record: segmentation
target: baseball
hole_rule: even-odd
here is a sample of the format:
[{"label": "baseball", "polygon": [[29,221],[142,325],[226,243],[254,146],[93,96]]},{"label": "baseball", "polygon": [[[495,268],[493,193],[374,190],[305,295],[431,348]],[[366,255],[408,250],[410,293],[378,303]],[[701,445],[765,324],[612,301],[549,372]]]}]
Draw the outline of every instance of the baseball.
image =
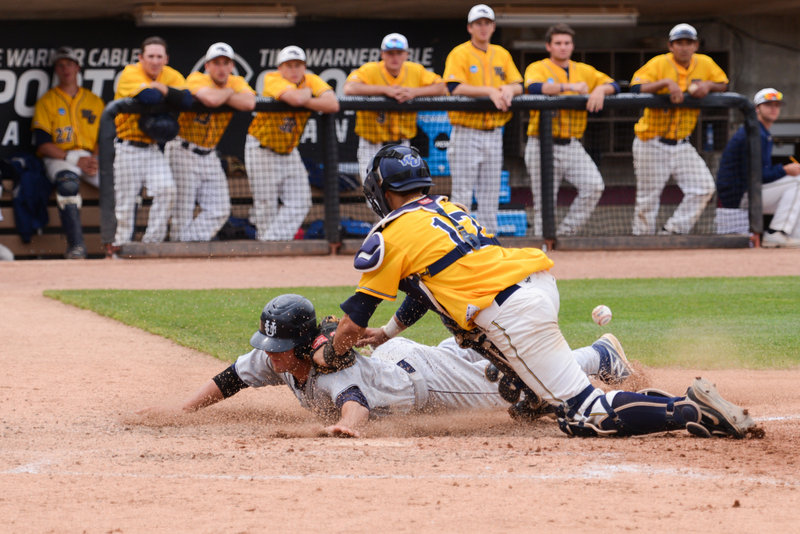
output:
[{"label": "baseball", "polygon": [[692,94],[693,93],[698,89],[698,84],[696,83],[691,83],[688,88],[688,93]]},{"label": "baseball", "polygon": [[591,315],[594,322],[600,326],[604,326],[610,322],[612,318],[612,313],[609,307],[604,305],[597,305],[593,310]]}]

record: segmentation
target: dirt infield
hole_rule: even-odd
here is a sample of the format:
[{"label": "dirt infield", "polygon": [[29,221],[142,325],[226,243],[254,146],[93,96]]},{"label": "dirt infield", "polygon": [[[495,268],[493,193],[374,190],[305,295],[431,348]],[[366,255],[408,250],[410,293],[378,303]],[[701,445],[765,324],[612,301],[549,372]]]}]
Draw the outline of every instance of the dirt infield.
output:
[{"label": "dirt infield", "polygon": [[[799,396],[800,369],[774,371],[646,369],[653,385],[681,394],[695,375],[712,379],[730,400],[745,405],[767,433],[765,440],[700,440],[683,432],[625,439],[567,439],[549,420],[532,425],[515,425],[504,411],[394,418],[371,424],[364,439],[348,440],[315,437],[321,423],[302,410],[286,387],[243,392],[226,402],[179,420],[154,421],[135,416],[133,410],[162,401],[179,401],[225,366],[218,360],[116,322],[42,297],[47,288],[193,288],[355,284],[357,277],[348,258],[269,258],[233,260],[37,261],[0,264],[2,374],[0,384],[0,532],[372,532],[609,532],[613,531],[692,532],[795,532],[800,518]],[[553,252],[558,278],[800,275],[800,252],[758,249],[648,252]]]}]

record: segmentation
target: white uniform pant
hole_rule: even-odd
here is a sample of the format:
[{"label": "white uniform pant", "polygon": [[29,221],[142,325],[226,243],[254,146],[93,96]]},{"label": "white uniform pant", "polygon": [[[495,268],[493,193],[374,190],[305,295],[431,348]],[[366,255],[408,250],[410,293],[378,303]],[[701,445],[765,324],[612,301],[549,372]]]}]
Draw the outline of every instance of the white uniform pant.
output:
[{"label": "white uniform pant", "polygon": [[[245,144],[245,163],[253,199],[253,207],[251,211],[251,219],[257,230],[257,239],[263,241],[285,241],[292,240],[300,227],[311,206],[311,194],[307,171],[296,148],[288,154],[279,154],[269,149],[261,147],[259,142],[255,137],[248,135]],[[279,207],[279,198],[283,205]]]},{"label": "white uniform pant", "polygon": [[55,183],[56,176],[59,172],[66,171],[73,172],[83,180],[96,188],[99,188],[99,177],[97,173],[92,175],[85,175],[82,170],[78,167],[77,162],[81,157],[89,157],[93,154],[86,150],[78,149],[67,151],[67,159],[64,160],[46,157],[42,158],[45,168],[46,175],[51,183]]},{"label": "white uniform pant", "polygon": [[574,397],[590,385],[588,377],[577,361],[561,332],[558,323],[560,300],[555,278],[547,272],[537,272],[517,284],[521,286],[501,306],[494,302],[488,307],[480,311],[475,322],[502,353],[520,378],[542,399],[552,404],[561,404]]},{"label": "white uniform pant", "polygon": [[[230,214],[230,198],[227,180],[218,156],[213,151],[207,154],[196,154],[193,149],[208,150],[204,147],[200,147],[188,142],[188,149],[182,146],[185,141],[178,137],[166,145],[166,154],[175,179],[177,191],[174,215],[169,237],[173,241],[208,241],[213,238],[226,222]],[[195,204],[199,206],[201,212],[194,217]]]},{"label": "white uniform pant", "polygon": [[762,185],[762,205],[763,213],[773,215],[770,225],[770,229],[783,232],[792,237],[800,239],[800,176],[787,176],[778,180]]},{"label": "white uniform pant", "polygon": [[[577,194],[567,214],[558,226],[557,233],[561,235],[575,235],[592,214],[604,190],[604,184],[598,168],[578,139],[572,139],[568,145],[553,145],[553,196],[555,205],[560,183],[565,179],[577,188]],[[525,162],[531,178],[531,186],[533,198],[534,224],[534,235],[542,235],[541,170],[540,156],[541,152],[539,137],[528,137],[525,153]]]},{"label": "white uniform pant", "polygon": [[[367,175],[367,170],[375,154],[385,145],[381,144],[373,143],[363,138],[359,137],[359,142],[357,150],[357,158],[359,169],[359,177],[363,185],[363,183]],[[404,146],[410,146],[410,141],[406,139],[401,141],[400,144]]]},{"label": "white uniform pant", "polygon": [[675,180],[683,193],[683,199],[672,215],[665,223],[664,229],[671,233],[688,234],[715,192],[715,182],[705,163],[690,143],[682,142],[675,145],[669,145],[662,143],[657,139],[642,141],[636,137],[633,142],[633,161],[637,184],[636,198],[632,231],[633,235],[653,235],[656,230],[656,219],[660,205],[660,196],[670,176],[674,176]]},{"label": "white uniform pant", "polygon": [[135,221],[135,211],[138,197],[143,185],[152,199],[146,231],[142,239],[143,242],[163,242],[167,234],[167,226],[174,205],[176,190],[171,171],[164,153],[154,144],[144,147],[137,147],[124,142],[117,142],[115,148],[114,172],[115,210],[117,225],[114,244],[118,246],[131,241],[133,236]]},{"label": "white uniform pant", "polygon": [[479,130],[458,125],[453,125],[447,153],[452,179],[452,188],[450,200],[464,205],[469,209],[472,203],[473,191],[477,202],[477,208],[473,214],[477,221],[491,233],[496,233],[503,155],[502,127],[491,130]]}]

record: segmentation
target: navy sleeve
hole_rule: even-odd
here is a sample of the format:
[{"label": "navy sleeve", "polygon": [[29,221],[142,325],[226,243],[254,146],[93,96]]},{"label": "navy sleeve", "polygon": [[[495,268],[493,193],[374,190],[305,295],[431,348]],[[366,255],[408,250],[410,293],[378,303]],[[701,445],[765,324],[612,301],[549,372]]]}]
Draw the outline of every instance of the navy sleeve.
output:
[{"label": "navy sleeve", "polygon": [[146,88],[133,97],[136,100],[140,103],[149,105],[152,104],[157,104],[162,102],[164,98],[161,92],[156,89],[150,88]]},{"label": "navy sleeve", "polygon": [[730,139],[722,153],[717,178],[718,195],[721,206],[725,208],[739,208],[742,198],[747,189],[748,163],[746,140],[747,139],[744,127],[740,127]]},{"label": "navy sleeve", "polygon": [[409,295],[407,295],[396,312],[395,314],[402,324],[408,327],[416,323],[428,310],[428,304]]},{"label": "navy sleeve", "polygon": [[33,144],[36,148],[45,143],[50,143],[54,142],[51,135],[45,131],[41,129],[34,129],[33,134]]},{"label": "navy sleeve", "polygon": [[536,82],[538,83],[533,83],[529,85],[527,90],[528,94],[542,94],[542,91],[543,83],[540,83]]},{"label": "navy sleeve", "polygon": [[339,410],[346,403],[344,402],[352,401],[356,402],[369,410],[370,408],[368,402],[358,386],[351,386],[339,394],[335,400],[335,404]]},{"label": "navy sleeve", "polygon": [[609,82],[609,83],[614,89],[614,94],[618,94],[621,90],[621,89],[619,85],[616,81],[612,82]]},{"label": "navy sleeve", "polygon": [[242,389],[249,387],[244,383],[236,372],[234,364],[231,365],[212,379],[220,390],[224,398],[227,398],[233,395]]},{"label": "navy sleeve", "polygon": [[632,93],[637,94],[641,93],[641,84],[638,84],[634,85],[630,85],[629,88],[629,92]]},{"label": "navy sleeve", "polygon": [[762,183],[768,183],[773,182],[785,176],[786,172],[781,164],[772,164],[772,156],[773,144],[772,137],[763,125],[759,123],[761,147],[762,169]]},{"label": "navy sleeve", "polygon": [[460,85],[460,82],[447,82],[447,87],[450,94]]},{"label": "navy sleeve", "polygon": [[168,91],[165,97],[166,102],[171,106],[180,109],[189,109],[192,105],[193,101],[193,97],[190,91],[185,89],[181,90],[172,87],[168,87]]},{"label": "navy sleeve", "polygon": [[382,299],[360,292],[356,293],[339,306],[349,317],[354,323],[363,328],[366,328],[372,315],[382,300]]}]

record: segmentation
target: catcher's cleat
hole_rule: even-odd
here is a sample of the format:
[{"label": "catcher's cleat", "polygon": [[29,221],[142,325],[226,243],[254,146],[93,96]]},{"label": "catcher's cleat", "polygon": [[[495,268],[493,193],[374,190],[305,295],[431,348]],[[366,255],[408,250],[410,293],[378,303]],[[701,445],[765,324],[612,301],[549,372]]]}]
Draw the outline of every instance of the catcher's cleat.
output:
[{"label": "catcher's cleat", "polygon": [[613,334],[605,333],[591,346],[601,354],[599,371],[597,377],[606,384],[618,384],[633,374],[633,369],[629,362],[619,341]]},{"label": "catcher's cleat", "polygon": [[519,421],[532,421],[545,416],[555,419],[556,415],[556,408],[548,403],[537,398],[527,397],[513,404],[508,408],[508,412],[512,419]]},{"label": "catcher's cleat", "polygon": [[686,429],[692,434],[699,437],[723,436],[730,436],[739,439],[744,438],[747,432],[756,425],[746,410],[722,398],[712,383],[704,379],[698,377],[687,390],[686,394],[687,398],[696,403],[700,408],[702,415],[700,423],[688,423]]}]

